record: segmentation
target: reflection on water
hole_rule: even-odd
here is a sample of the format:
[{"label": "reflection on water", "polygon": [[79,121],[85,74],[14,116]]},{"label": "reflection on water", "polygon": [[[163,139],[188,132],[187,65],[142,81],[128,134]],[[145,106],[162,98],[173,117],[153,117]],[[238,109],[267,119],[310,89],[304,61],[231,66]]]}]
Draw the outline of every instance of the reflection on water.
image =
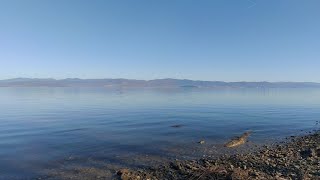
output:
[{"label": "reflection on water", "polygon": [[[313,129],[320,116],[320,89],[259,89],[205,90],[189,88],[181,89],[159,89],[155,90],[147,89],[118,89],[114,90],[99,88],[0,88],[0,179],[31,177],[36,176],[44,170],[63,162],[67,159],[87,164],[91,158],[100,163],[112,162],[119,165],[141,166],[148,165],[149,161],[145,157],[152,157],[150,161],[163,162],[163,157],[180,158],[186,158],[218,154],[222,148],[222,144],[230,138],[247,130],[254,130],[253,136],[249,139],[252,144],[261,143],[299,133],[302,130],[309,130]],[[206,144],[202,146],[196,143],[201,139],[205,139]],[[144,155],[144,161],[138,158]],[[171,127],[175,125],[183,125],[178,127]]]}]

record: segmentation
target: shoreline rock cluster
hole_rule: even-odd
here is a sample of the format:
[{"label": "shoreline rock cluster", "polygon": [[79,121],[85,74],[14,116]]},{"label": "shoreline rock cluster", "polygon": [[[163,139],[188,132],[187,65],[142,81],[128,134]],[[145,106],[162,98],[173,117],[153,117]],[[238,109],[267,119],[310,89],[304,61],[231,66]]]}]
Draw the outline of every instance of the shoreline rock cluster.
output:
[{"label": "shoreline rock cluster", "polygon": [[277,144],[272,146],[265,146],[257,151],[244,154],[226,155],[213,159],[205,158],[198,160],[186,160],[182,161],[178,160],[155,168],[139,169],[138,170],[122,169],[117,172],[116,179],[129,180],[160,180],[164,179],[171,180],[182,180],[187,179],[196,180],[217,179],[236,180],[264,179],[285,180],[289,179],[304,180],[320,180],[320,131],[315,131],[317,132],[308,135],[288,138],[286,142]]}]

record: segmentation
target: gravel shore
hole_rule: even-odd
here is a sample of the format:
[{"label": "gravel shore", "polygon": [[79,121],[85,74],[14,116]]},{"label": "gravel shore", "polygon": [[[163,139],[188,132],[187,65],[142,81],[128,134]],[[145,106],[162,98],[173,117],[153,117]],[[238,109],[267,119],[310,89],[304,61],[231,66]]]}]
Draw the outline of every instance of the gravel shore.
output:
[{"label": "gravel shore", "polygon": [[159,167],[134,170],[126,169],[120,169],[114,179],[131,180],[161,180],[165,179],[172,180],[180,179],[182,180],[189,179],[193,180],[214,179],[228,179],[232,180],[237,179],[241,179],[245,180],[250,179],[267,179],[284,180],[288,179],[307,180],[320,180],[320,132],[317,131],[308,135],[288,138],[286,142],[281,143],[271,146],[265,146],[254,152],[243,154],[227,155],[214,159],[207,158],[196,160],[175,161]]}]

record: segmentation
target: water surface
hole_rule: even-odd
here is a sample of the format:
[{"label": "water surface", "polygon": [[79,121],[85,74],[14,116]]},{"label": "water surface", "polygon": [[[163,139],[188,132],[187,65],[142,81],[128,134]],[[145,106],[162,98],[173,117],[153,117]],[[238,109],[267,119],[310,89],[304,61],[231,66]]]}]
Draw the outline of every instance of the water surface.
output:
[{"label": "water surface", "polygon": [[[232,137],[251,129],[254,133],[249,139],[252,144],[259,144],[297,134],[314,129],[316,121],[320,120],[320,89],[240,89],[208,90],[187,88],[183,89],[130,89],[80,88],[0,88],[0,179],[20,179],[33,178],[45,173],[47,169],[58,167],[66,159],[77,158],[80,163],[87,163],[89,158],[104,162],[135,166],[149,165],[145,162],[129,160],[139,156],[150,156],[162,158],[192,158],[207,154],[219,153],[223,149],[222,144]],[[196,142],[203,139],[207,142],[203,147]],[[182,125],[178,128],[170,127],[174,125]]]}]

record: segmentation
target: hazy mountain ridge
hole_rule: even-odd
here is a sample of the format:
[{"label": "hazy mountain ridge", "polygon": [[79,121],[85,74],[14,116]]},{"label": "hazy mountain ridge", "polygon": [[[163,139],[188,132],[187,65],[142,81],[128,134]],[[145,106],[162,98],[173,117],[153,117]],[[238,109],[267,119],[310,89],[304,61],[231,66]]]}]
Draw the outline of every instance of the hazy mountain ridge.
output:
[{"label": "hazy mountain ridge", "polygon": [[14,79],[0,80],[0,87],[129,87],[139,87],[162,88],[320,88],[320,83],[308,82],[235,82],[213,81],[203,81],[183,79],[165,79],[145,80],[123,79],[85,79],[71,78],[58,80],[54,79],[22,78],[16,78]]}]

